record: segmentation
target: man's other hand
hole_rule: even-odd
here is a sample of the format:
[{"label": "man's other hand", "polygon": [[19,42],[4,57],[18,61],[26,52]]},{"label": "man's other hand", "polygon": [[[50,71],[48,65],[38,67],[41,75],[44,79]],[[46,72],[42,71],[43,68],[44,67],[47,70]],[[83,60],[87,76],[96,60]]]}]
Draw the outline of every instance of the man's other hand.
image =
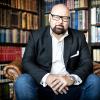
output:
[{"label": "man's other hand", "polygon": [[47,77],[46,82],[49,87],[51,87],[55,94],[61,93],[60,94],[66,93],[64,94],[66,94],[68,90],[68,86],[69,86],[73,85],[74,81],[75,80],[72,80],[70,76],[64,75],[60,75],[58,74],[54,75],[56,74],[51,74]]}]

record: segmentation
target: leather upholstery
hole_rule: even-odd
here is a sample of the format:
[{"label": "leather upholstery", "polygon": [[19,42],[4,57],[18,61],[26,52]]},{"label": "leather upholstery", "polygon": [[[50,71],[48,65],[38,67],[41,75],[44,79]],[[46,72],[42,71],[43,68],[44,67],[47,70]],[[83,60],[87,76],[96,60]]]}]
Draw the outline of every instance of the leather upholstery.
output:
[{"label": "leather upholstery", "polygon": [[12,62],[11,63],[6,65],[3,70],[4,71],[4,75],[9,79],[15,81],[13,80],[17,80],[16,79],[22,72],[22,68],[21,61],[17,60]]}]

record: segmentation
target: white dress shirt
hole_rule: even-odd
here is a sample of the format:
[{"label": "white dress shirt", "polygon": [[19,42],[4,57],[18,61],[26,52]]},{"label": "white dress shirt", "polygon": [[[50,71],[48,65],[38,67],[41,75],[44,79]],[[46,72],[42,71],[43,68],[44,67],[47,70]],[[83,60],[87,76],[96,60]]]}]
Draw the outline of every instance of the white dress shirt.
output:
[{"label": "white dress shirt", "polygon": [[64,51],[64,39],[67,35],[68,37],[68,31],[58,40],[52,33],[51,29],[50,32],[50,34],[52,38],[52,65],[50,73],[49,73],[45,75],[42,79],[40,83],[41,84],[45,87],[46,85],[45,81],[46,83],[46,79],[51,72],[51,74],[61,74],[73,76],[75,78],[75,82],[74,85],[78,85],[82,83],[82,81],[79,76],[78,76],[74,74],[69,74],[66,69],[65,67],[63,55]]}]

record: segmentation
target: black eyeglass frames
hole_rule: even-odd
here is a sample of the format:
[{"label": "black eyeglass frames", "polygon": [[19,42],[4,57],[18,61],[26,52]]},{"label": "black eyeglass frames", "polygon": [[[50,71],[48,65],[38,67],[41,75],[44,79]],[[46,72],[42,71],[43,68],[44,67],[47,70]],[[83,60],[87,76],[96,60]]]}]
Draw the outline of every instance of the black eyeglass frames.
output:
[{"label": "black eyeglass frames", "polygon": [[60,17],[64,22],[68,22],[70,18],[69,16],[63,16],[55,15],[51,13],[52,19],[58,21],[60,20]]}]

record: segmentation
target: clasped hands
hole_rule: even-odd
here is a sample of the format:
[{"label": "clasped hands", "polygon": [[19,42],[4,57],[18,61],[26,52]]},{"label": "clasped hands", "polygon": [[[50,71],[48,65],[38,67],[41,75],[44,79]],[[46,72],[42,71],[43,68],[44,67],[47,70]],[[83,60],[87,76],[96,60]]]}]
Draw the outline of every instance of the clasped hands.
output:
[{"label": "clasped hands", "polygon": [[68,90],[68,86],[69,86],[73,85],[75,81],[69,76],[71,75],[63,75],[55,74],[57,75],[53,74],[52,74],[48,75],[48,76],[46,80],[47,85],[52,88],[53,91],[57,96],[60,92],[60,94],[64,94],[62,93],[66,94]]}]

